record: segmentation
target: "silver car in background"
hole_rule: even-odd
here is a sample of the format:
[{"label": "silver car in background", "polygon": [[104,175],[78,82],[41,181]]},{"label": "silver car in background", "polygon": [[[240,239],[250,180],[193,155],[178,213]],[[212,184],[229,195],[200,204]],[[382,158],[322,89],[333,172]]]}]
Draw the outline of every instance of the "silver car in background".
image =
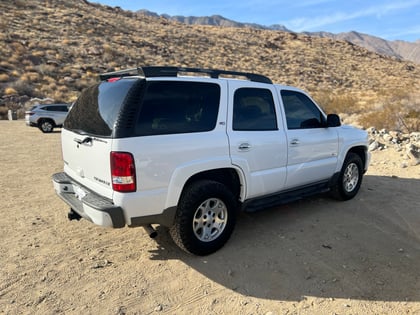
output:
[{"label": "silver car in background", "polygon": [[33,106],[30,110],[25,112],[25,119],[26,125],[30,126],[37,127],[44,133],[48,133],[52,132],[54,128],[58,128],[62,126],[65,119],[68,113],[71,104],[45,104],[41,105],[37,105]]}]

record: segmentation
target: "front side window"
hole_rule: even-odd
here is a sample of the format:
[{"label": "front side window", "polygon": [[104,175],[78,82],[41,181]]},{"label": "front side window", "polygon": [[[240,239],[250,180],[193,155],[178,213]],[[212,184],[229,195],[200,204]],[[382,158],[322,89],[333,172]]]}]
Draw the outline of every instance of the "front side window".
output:
[{"label": "front side window", "polygon": [[234,96],[233,115],[233,130],[242,131],[254,131],[277,130],[277,123],[273,98],[271,91],[267,89],[253,88],[241,88],[236,91]]},{"label": "front side window", "polygon": [[147,83],[145,95],[142,102],[141,107],[136,126],[136,135],[140,136],[202,132],[213,130],[216,125],[217,118],[220,100],[220,86],[212,83],[179,81],[151,81]]},{"label": "front side window", "polygon": [[325,127],[325,119],[323,114],[318,108],[311,100],[311,99],[304,94],[296,91],[281,90],[281,95],[285,111],[288,129],[301,129],[320,128]]}]

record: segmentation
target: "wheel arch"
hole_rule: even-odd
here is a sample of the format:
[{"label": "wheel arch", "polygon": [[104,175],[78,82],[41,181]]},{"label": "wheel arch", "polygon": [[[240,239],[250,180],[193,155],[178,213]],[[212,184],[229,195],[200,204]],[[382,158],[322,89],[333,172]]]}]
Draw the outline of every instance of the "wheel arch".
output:
[{"label": "wheel arch", "polygon": [[238,173],[232,168],[220,168],[222,169],[217,169],[204,171],[196,174],[190,177],[185,184],[184,188],[196,181],[205,179],[210,180],[216,181],[223,184],[228,187],[235,197],[239,198],[241,191],[241,182]]},{"label": "wheel arch", "polygon": [[39,119],[38,117],[37,124],[38,125],[42,122],[47,120],[48,121],[52,122],[53,126],[56,127],[57,125],[54,119],[50,117],[40,117]]},{"label": "wheel arch", "polygon": [[367,169],[368,155],[368,148],[364,146],[356,146],[350,148],[347,153],[346,156],[350,153],[354,153],[358,155],[361,158],[363,167],[364,167],[364,171],[365,173]]},{"label": "wheel arch", "polygon": [[210,180],[218,182],[225,185],[233,194],[236,200],[239,202],[240,198],[245,195],[245,187],[244,183],[245,179],[241,171],[235,168],[231,167],[223,167],[225,168],[220,168],[204,170],[196,173],[192,175],[187,179],[185,180],[183,185],[176,185],[169,189],[168,194],[167,206],[172,205],[177,205],[179,201],[186,189],[188,187],[192,184],[197,181],[204,180]]}]

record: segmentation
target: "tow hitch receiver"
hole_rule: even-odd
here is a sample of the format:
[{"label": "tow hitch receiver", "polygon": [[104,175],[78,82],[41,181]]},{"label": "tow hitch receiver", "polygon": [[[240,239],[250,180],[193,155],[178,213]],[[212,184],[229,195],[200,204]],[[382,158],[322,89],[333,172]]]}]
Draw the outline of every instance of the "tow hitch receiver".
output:
[{"label": "tow hitch receiver", "polygon": [[69,209],[71,210],[67,213],[69,214],[67,215],[69,220],[72,221],[70,220],[75,220],[79,221],[82,217],[72,209]]}]

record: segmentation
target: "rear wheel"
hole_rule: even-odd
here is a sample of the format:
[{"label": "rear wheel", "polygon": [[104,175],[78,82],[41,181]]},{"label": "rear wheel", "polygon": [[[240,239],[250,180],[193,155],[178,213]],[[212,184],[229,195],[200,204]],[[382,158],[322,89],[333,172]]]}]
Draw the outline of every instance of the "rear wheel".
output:
[{"label": "rear wheel", "polygon": [[337,182],[332,188],[332,193],[335,198],[341,200],[348,200],[353,198],[358,192],[360,188],[363,176],[363,164],[361,159],[359,155],[349,152],[345,160]]},{"label": "rear wheel", "polygon": [[170,230],[171,235],[176,244],[184,250],[193,254],[200,255],[208,255],[220,249],[228,240],[234,228],[236,220],[236,207],[237,203],[233,195],[226,186],[218,182],[209,180],[202,180],[193,183],[187,187],[180,200],[177,211],[174,224]]},{"label": "rear wheel", "polygon": [[44,133],[51,133],[53,131],[54,125],[53,121],[52,121],[49,119],[43,119],[39,121],[38,124],[39,129]]}]

